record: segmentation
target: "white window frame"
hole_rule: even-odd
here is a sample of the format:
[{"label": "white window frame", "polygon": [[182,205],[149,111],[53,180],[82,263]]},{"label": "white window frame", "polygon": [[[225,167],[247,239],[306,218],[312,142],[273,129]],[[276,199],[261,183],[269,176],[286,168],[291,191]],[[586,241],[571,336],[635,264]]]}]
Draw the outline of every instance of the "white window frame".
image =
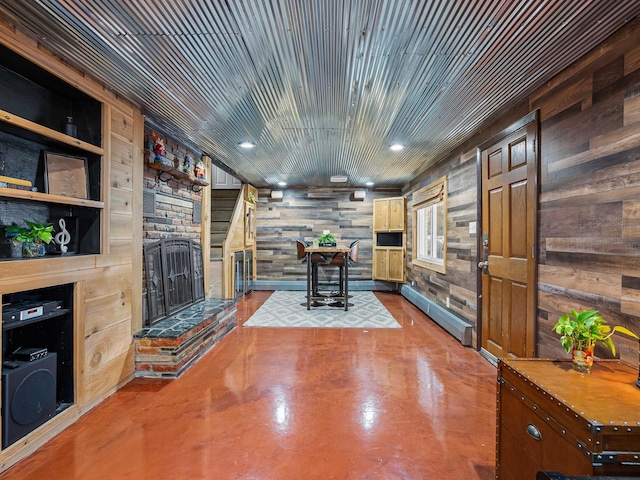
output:
[{"label": "white window frame", "polygon": [[[447,228],[447,177],[445,176],[417,191],[413,194],[412,213],[413,240],[412,249],[412,264],[446,274]],[[438,217],[442,220],[439,226]],[[438,235],[440,227],[442,234]],[[438,215],[439,210],[443,215]]]}]

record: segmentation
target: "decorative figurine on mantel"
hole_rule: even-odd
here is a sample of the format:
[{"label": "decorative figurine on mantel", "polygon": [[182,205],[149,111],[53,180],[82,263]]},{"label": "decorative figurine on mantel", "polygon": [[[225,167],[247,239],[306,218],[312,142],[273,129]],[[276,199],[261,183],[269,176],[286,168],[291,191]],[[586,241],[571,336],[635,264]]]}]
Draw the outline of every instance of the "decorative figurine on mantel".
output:
[{"label": "decorative figurine on mantel", "polygon": [[196,178],[197,178],[201,180],[205,180],[205,169],[204,162],[200,159],[198,159],[195,164],[194,171]]},{"label": "decorative figurine on mantel", "polygon": [[182,167],[183,172],[193,175],[194,173],[194,161],[192,156],[188,154],[186,154],[183,161],[183,169]]},{"label": "decorative figurine on mantel", "polygon": [[165,148],[163,139],[156,134],[154,130],[151,132],[154,142],[153,151],[155,155],[155,163],[163,163],[162,158],[165,152]]}]

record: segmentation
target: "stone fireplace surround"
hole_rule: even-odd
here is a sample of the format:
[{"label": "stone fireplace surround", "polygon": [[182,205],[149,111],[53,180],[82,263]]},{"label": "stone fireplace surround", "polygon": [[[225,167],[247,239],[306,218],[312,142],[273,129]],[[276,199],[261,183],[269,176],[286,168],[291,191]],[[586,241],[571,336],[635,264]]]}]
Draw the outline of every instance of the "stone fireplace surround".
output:
[{"label": "stone fireplace surround", "polygon": [[145,297],[147,301],[146,327],[134,334],[136,377],[149,377],[176,378],[203,354],[236,326],[236,300],[205,298],[202,272],[202,251],[200,245],[189,239],[171,238],[144,245],[145,275]]}]

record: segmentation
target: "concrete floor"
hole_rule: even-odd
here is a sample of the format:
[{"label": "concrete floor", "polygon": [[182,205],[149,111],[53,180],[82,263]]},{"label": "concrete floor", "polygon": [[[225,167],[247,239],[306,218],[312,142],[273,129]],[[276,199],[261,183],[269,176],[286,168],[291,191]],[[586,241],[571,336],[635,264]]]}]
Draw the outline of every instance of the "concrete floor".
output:
[{"label": "concrete floor", "polygon": [[238,303],[238,327],[177,380],[136,379],[80,419],[37,452],[0,475],[0,480],[61,479],[69,480],[144,479],[245,479],[276,480],[299,479],[480,479],[495,479],[496,413],[496,369],[473,349],[464,347],[401,296],[388,293],[376,294],[403,328],[370,330],[346,329],[242,328],[243,324],[272,292],[256,291]]}]

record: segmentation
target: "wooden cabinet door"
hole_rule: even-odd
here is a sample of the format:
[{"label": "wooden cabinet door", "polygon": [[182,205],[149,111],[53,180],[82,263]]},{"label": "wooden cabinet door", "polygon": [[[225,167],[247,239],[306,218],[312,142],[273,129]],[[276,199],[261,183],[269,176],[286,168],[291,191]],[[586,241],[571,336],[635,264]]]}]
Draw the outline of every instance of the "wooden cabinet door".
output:
[{"label": "wooden cabinet door", "polygon": [[373,248],[373,280],[386,280],[388,275],[388,249]]},{"label": "wooden cabinet door", "polygon": [[400,282],[404,282],[404,275],[405,271],[404,264],[404,253],[403,249],[388,249],[388,263],[387,267],[388,269],[388,273],[387,280],[390,281]]},{"label": "wooden cabinet door", "polygon": [[374,223],[373,227],[374,231],[404,231],[405,227],[406,208],[405,207],[405,197],[396,197],[392,198],[374,200],[373,206],[374,210]]},{"label": "wooden cabinet door", "polygon": [[384,231],[388,230],[388,221],[389,199],[378,199],[373,202],[374,217],[373,222],[373,231]]},{"label": "wooden cabinet door", "polygon": [[405,197],[389,198],[387,211],[388,213],[388,219],[387,223],[389,231],[403,231],[405,228]]},{"label": "wooden cabinet door", "polygon": [[398,282],[404,282],[405,277],[404,258],[404,250],[401,248],[394,249],[384,248],[374,248],[373,253],[373,279],[378,280]]}]

